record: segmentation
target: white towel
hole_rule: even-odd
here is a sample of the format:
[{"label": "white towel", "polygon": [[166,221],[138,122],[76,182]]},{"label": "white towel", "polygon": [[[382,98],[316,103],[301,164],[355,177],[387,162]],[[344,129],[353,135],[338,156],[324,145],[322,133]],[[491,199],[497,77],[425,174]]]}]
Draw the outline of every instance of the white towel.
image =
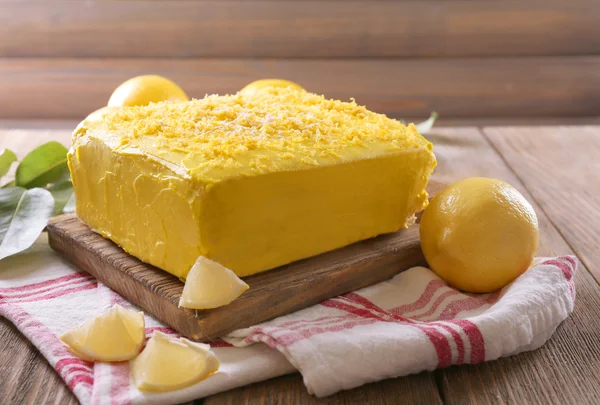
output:
[{"label": "white towel", "polygon": [[[496,293],[479,295],[464,294],[448,286],[431,271],[422,267],[412,268],[385,282],[326,301],[320,304],[268,322],[233,332],[224,340],[210,343],[221,363],[219,373],[189,388],[169,393],[146,393],[138,391],[130,376],[128,363],[90,363],[73,357],[58,338],[61,334],[111,307],[115,303],[131,307],[123,298],[61,258],[48,247],[44,236],[29,251],[0,261],[0,314],[10,320],[44,355],[83,404],[172,404],[184,402],[298,370],[302,373],[308,391],[318,396],[325,396],[370,382],[458,364],[473,364],[538,348],[548,340],[556,328],[573,310],[575,291],[573,277],[577,267],[577,258],[570,256],[541,259],[513,283]],[[174,331],[146,315],[147,336],[158,330],[176,335]]]}]

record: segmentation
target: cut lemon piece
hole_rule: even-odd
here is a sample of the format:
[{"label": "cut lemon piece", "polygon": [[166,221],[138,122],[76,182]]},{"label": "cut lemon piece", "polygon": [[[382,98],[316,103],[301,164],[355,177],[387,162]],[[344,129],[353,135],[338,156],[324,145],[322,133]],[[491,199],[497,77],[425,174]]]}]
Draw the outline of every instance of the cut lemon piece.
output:
[{"label": "cut lemon piece", "polygon": [[188,308],[199,309],[208,309],[223,306],[233,301],[250,287],[232,271],[218,263],[203,257],[199,257],[188,274],[180,301],[179,306]]},{"label": "cut lemon piece", "polygon": [[60,338],[76,356],[88,361],[98,361],[113,362],[130,360],[139,354],[145,338],[145,325],[143,312],[139,312],[123,308],[117,304],[105,313],[90,320],[78,327],[63,334]]},{"label": "cut lemon piece", "polygon": [[215,373],[219,369],[220,363],[208,345],[192,342],[184,338],[174,338],[160,332],[155,332],[140,355],[131,362],[131,371],[137,387],[141,390],[159,392],[171,391],[187,387],[201,381]]}]

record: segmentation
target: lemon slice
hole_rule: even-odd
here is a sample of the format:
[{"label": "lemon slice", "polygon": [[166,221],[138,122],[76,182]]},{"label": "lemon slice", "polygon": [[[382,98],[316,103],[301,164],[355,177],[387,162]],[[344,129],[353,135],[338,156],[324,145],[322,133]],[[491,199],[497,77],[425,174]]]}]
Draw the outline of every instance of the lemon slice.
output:
[{"label": "lemon slice", "polygon": [[197,260],[188,274],[180,301],[178,306],[187,308],[200,309],[208,309],[223,306],[233,301],[250,287],[232,271],[218,263],[210,260],[201,256]]},{"label": "lemon slice", "polygon": [[76,356],[85,360],[110,362],[125,361],[134,358],[140,351],[145,338],[145,325],[143,312],[139,312],[126,309],[116,304],[105,313],[90,320],[78,327],[63,334],[60,338]]},{"label": "lemon slice", "polygon": [[218,370],[220,363],[208,345],[192,342],[184,338],[174,338],[160,332],[155,332],[140,355],[131,362],[131,371],[137,387],[141,390],[159,392],[171,391],[187,387],[205,379],[213,374]]}]

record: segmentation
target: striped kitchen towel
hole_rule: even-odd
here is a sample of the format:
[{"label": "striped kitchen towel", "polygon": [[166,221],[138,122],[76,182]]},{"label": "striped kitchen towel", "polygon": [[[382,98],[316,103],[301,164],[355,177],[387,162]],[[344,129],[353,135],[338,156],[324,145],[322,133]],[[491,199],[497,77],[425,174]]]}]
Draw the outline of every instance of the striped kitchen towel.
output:
[{"label": "striped kitchen towel", "polygon": [[[220,371],[210,378],[191,387],[171,393],[145,393],[137,390],[130,377],[128,363],[91,363],[75,358],[58,339],[59,335],[117,303],[131,307],[123,298],[51,252],[43,236],[31,249],[0,262],[0,313],[14,323],[48,360],[83,404],[173,404],[187,401],[298,370],[302,373],[307,389],[316,396],[325,396],[370,382],[458,364],[473,364],[538,348],[549,339],[556,328],[573,310],[575,290],[573,277],[577,267],[577,258],[570,256],[541,259],[513,283],[496,293],[479,295],[464,294],[448,286],[428,269],[421,267],[412,268],[385,282],[323,302],[317,305],[265,323],[237,331],[211,344],[221,363]],[[174,331],[146,315],[147,336],[157,330],[176,335]]]}]

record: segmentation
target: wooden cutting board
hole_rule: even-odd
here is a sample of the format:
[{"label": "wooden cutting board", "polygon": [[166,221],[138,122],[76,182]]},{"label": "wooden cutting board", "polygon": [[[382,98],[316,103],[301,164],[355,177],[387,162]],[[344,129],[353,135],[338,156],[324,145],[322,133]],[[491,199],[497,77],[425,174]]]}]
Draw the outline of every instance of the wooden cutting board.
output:
[{"label": "wooden cutting board", "polygon": [[[280,267],[270,271],[243,278],[251,288],[227,306],[209,310],[193,310],[177,307],[184,283],[177,278],[128,254],[115,244],[94,232],[74,215],[70,214],[52,218],[47,227],[50,246],[82,269],[86,271],[136,305],[190,339],[201,341],[213,340],[234,330],[266,321],[318,303],[327,299],[386,280],[411,267],[425,263],[420,247],[418,226],[414,225],[406,229],[360,242],[329,252]],[[442,188],[441,184],[432,182],[428,188],[431,196]]]}]

